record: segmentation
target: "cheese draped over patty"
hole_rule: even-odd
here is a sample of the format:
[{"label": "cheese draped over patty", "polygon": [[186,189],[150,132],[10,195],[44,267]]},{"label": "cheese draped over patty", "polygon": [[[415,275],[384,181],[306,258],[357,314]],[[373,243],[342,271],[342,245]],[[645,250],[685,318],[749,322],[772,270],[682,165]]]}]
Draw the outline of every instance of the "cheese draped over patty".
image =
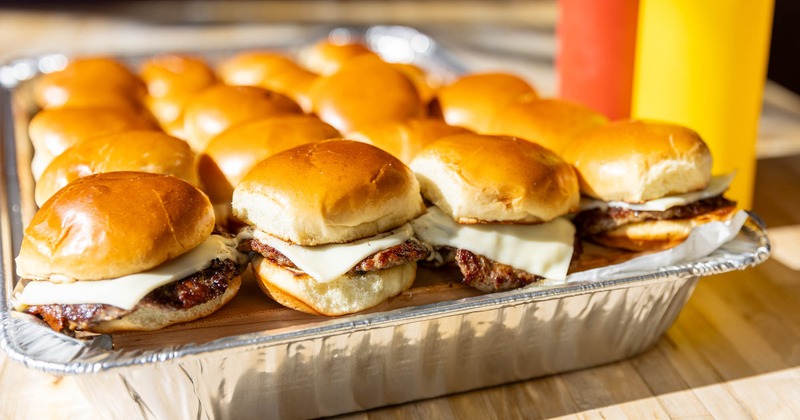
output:
[{"label": "cheese draped over patty", "polygon": [[188,252],[147,271],[112,279],[88,281],[76,281],[68,283],[54,283],[44,280],[31,280],[25,284],[23,290],[15,295],[15,307],[19,310],[27,306],[53,304],[106,304],[128,310],[133,309],[139,301],[156,288],[184,278],[208,267],[213,259],[226,260],[240,260],[242,256],[236,249],[236,240],[218,235],[212,235],[201,244]]},{"label": "cheese draped over patty", "polygon": [[459,249],[464,249],[492,260],[535,275],[554,280],[565,280],[574,249],[575,229],[572,223],[561,216],[549,222],[540,224],[459,224],[437,207],[427,208],[427,212],[410,223],[419,239],[435,246],[447,246]]},{"label": "cheese draped over patty", "polygon": [[404,243],[414,235],[410,224],[404,224],[394,230],[347,243],[310,246],[303,246],[284,241],[254,228],[247,233],[242,234],[246,237],[250,235],[255,239],[277,250],[292,261],[298,268],[319,282],[324,283],[330,282],[343,275],[367,257],[378,252]]}]

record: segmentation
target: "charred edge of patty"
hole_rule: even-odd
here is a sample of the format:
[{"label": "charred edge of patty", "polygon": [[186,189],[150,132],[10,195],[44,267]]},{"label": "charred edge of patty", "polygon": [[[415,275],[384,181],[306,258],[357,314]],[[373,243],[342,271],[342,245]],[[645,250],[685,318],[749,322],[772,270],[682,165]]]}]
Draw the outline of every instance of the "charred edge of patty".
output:
[{"label": "charred edge of patty", "polygon": [[543,277],[532,274],[492,260],[486,257],[478,255],[464,249],[457,249],[455,256],[455,260],[461,271],[464,277],[462,281],[465,284],[486,293],[497,292],[515,289],[521,287],[543,280]]},{"label": "charred edge of patty", "polygon": [[639,211],[615,207],[604,209],[597,208],[580,212],[573,220],[579,234],[585,237],[604,233],[628,224],[649,221],[686,219],[691,218],[725,208],[732,208],[736,206],[736,202],[726,199],[721,194],[681,206],[672,207],[664,211]]},{"label": "charred edge of patty", "polygon": [[[403,243],[377,252],[367,257],[349,270],[347,274],[354,275],[359,275],[367,272],[387,269],[402,265],[411,262],[419,261],[428,258],[430,252],[429,248],[417,240],[413,238]],[[255,239],[250,239],[242,242],[238,249],[243,252],[255,252],[281,266],[296,271],[301,271],[289,258],[276,249]]]},{"label": "charred edge of patty", "polygon": [[231,280],[240,274],[240,270],[235,260],[227,260],[213,259],[209,267],[182,279],[159,287],[151,291],[132,309],[128,310],[107,304],[61,304],[33,305],[26,308],[24,312],[38,316],[44,320],[52,329],[62,332],[67,332],[79,330],[86,330],[102,322],[121,318],[133,312],[142,307],[159,307],[167,309],[184,310],[209,301],[218,297],[225,293]]},{"label": "charred edge of patty", "polygon": [[[435,266],[452,265],[458,266],[464,277],[461,282],[483,292],[488,293],[510,290],[541,281],[545,278],[498,262],[464,249],[443,246],[434,248],[435,253],[442,257],[436,259]],[[573,251],[568,272],[574,271],[577,267],[583,247],[580,238],[576,235],[574,240]]]}]

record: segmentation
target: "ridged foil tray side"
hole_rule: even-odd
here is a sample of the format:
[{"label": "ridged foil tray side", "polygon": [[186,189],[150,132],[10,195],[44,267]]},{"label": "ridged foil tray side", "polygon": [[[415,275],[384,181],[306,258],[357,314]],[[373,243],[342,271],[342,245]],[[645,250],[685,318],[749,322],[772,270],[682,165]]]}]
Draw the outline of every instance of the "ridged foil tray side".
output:
[{"label": "ridged foil tray side", "polygon": [[[696,277],[678,279],[669,278],[648,283],[575,294],[566,298],[555,295],[533,302],[511,301],[498,307],[398,322],[363,326],[288,342],[256,344],[235,348],[229,348],[164,362],[76,377],[90,401],[105,417],[124,417],[133,411],[149,418],[248,418],[256,413],[263,418],[306,418],[332,415],[437,396],[611,362],[637,354],[652,346],[671,324],[689,297],[697,281]],[[106,395],[131,395],[129,399],[109,401]]]}]

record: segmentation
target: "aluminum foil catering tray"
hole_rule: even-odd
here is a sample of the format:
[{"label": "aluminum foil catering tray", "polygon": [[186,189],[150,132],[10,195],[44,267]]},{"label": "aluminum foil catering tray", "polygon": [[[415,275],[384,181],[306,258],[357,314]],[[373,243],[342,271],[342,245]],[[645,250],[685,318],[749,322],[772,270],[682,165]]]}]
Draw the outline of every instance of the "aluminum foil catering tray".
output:
[{"label": "aluminum foil catering tray", "polygon": [[[55,333],[35,318],[9,310],[9,296],[17,280],[13,260],[21,242],[23,226],[32,215],[32,182],[28,168],[30,153],[24,128],[29,117],[24,100],[25,81],[63,58],[58,54],[17,60],[0,66],[2,134],[0,194],[0,227],[4,292],[0,296],[0,344],[9,357],[29,367],[57,375],[73,375],[89,401],[103,417],[128,418],[134,412],[150,418],[222,417],[226,418],[273,417],[306,418],[338,414],[426,398],[602,364],[633,356],[651,347],[674,321],[700,277],[750,267],[768,259],[770,246],[764,225],[755,215],[741,213],[742,228],[721,246],[700,255],[695,246],[684,254],[652,255],[620,264],[631,256],[610,255],[588,246],[586,267],[605,266],[571,276],[568,283],[525,288],[496,294],[482,294],[458,284],[458,273],[421,269],[413,289],[372,310],[353,316],[326,318],[296,313],[269,301],[247,277],[239,294],[226,308],[206,319],[152,333],[129,333],[77,339]],[[391,59],[413,62],[449,76],[462,72],[457,63],[428,36],[408,27],[339,28],[363,38],[380,53],[402,54]],[[308,43],[322,35],[317,31],[309,34]]]}]

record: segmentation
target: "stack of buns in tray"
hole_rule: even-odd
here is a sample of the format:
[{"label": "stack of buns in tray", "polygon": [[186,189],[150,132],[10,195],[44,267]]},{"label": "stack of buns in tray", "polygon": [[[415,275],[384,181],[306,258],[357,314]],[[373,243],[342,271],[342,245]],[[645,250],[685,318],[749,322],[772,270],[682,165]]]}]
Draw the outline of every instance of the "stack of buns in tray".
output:
[{"label": "stack of buns in tray", "polygon": [[40,109],[29,122],[29,136],[34,148],[35,199],[40,208],[27,228],[16,263],[21,280],[13,299],[17,310],[40,316],[55,330],[101,332],[156,329],[208,315],[234,297],[247,263],[265,294],[287,307],[313,314],[336,316],[366,310],[412,287],[418,265],[459,268],[465,284],[484,292],[504,291],[548,281],[564,281],[577,266],[584,240],[630,252],[669,248],[683,241],[694,226],[731,217],[736,205],[722,197],[731,177],[712,177],[710,152],[698,135],[686,127],[654,121],[612,121],[583,105],[541,96],[525,79],[508,73],[468,74],[446,82],[411,63],[388,63],[363,44],[322,41],[293,56],[274,51],[244,51],[223,58],[214,65],[193,55],[161,54],[142,60],[137,73],[113,58],[75,58],[63,70],[37,77],[34,92]]}]

